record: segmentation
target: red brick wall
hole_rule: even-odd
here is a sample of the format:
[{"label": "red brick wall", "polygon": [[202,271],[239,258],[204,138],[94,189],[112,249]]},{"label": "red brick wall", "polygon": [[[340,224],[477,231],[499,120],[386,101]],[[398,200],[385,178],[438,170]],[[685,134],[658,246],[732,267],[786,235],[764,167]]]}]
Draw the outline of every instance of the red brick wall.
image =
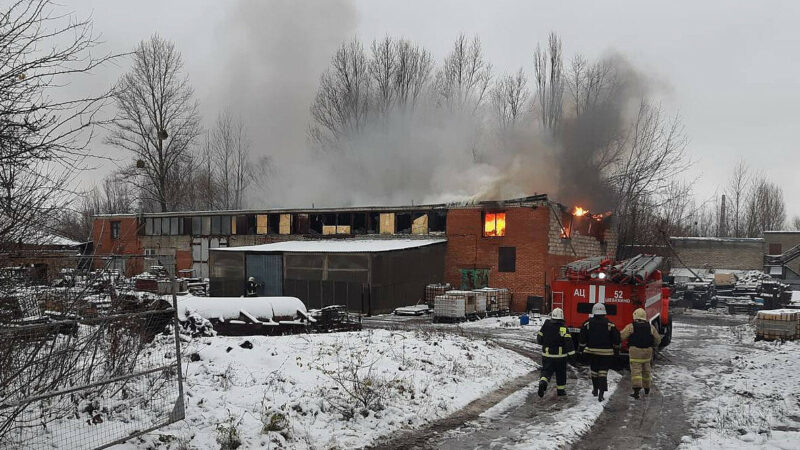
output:
[{"label": "red brick wall", "polygon": [[[448,249],[446,257],[445,280],[455,287],[460,287],[461,279],[460,268],[489,268],[489,286],[494,287],[508,288],[513,294],[512,309],[520,312],[525,309],[528,295],[544,296],[548,247],[549,209],[545,207],[534,208],[526,207],[506,208],[506,235],[502,237],[483,237],[482,210],[478,208],[472,209],[453,209],[448,211],[447,224]],[[516,272],[498,273],[498,250],[500,246],[516,247]]]},{"label": "red brick wall", "polygon": [[185,251],[187,250],[176,250],[176,260],[177,270],[182,270],[191,269],[193,266],[192,250]]},{"label": "red brick wall", "polygon": [[[134,217],[120,217],[118,218],[95,218],[93,223],[92,236],[95,255],[109,255],[113,254],[122,255],[138,255],[143,253],[138,234],[138,219]],[[127,272],[136,274],[141,271],[142,261],[135,259],[127,262]],[[112,239],[111,234],[111,221],[120,221],[120,235],[118,239]],[[95,268],[103,267],[106,263],[101,259],[95,259]]]}]

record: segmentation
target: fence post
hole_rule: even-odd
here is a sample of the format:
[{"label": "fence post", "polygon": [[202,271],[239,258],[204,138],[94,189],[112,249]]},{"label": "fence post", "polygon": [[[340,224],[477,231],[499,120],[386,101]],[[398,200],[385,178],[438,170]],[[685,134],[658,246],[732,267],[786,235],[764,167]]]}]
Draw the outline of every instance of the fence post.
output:
[{"label": "fence post", "polygon": [[171,420],[180,420],[185,418],[185,409],[182,370],[182,362],[179,332],[179,323],[177,299],[177,281],[176,277],[177,269],[177,259],[175,256],[172,261],[173,267],[171,275],[172,287],[171,289],[174,313],[173,315],[175,344],[175,348],[177,361],[177,369],[179,397],[173,410],[171,416]]}]

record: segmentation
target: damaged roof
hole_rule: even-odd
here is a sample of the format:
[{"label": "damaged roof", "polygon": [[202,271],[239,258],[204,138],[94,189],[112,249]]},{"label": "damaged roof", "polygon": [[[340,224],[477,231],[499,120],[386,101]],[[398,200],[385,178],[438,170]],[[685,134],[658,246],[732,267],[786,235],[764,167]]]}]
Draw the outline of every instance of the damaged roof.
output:
[{"label": "damaged roof", "polygon": [[366,253],[391,251],[415,248],[438,244],[446,243],[447,239],[440,238],[436,239],[354,239],[332,240],[296,240],[257,245],[210,249],[211,251],[246,252],[276,252],[299,253]]}]

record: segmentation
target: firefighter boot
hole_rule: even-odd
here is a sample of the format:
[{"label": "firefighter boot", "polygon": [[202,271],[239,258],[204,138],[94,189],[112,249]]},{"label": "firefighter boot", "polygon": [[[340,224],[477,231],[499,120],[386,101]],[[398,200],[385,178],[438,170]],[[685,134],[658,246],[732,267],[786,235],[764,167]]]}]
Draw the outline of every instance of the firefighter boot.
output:
[{"label": "firefighter boot", "polygon": [[598,392],[598,401],[601,402],[603,401],[604,397],[604,392],[606,392],[602,389],[599,389]]},{"label": "firefighter boot", "polygon": [[564,389],[557,389],[557,395],[560,396],[566,396],[566,390]]},{"label": "firefighter boot", "polygon": [[631,394],[629,395],[635,399],[639,399],[640,397],[639,393],[641,389],[641,388],[636,387],[638,388],[634,388],[634,392]]},{"label": "firefighter boot", "polygon": [[650,391],[650,388],[644,388],[644,393],[645,395],[649,395]]},{"label": "firefighter boot", "polygon": [[592,378],[592,382],[593,386],[592,395],[596,397],[598,394],[598,385],[597,380],[596,378]]},{"label": "firefighter boot", "polygon": [[547,388],[547,382],[543,380],[542,379],[539,383],[538,391],[537,394],[541,399],[544,395]]}]

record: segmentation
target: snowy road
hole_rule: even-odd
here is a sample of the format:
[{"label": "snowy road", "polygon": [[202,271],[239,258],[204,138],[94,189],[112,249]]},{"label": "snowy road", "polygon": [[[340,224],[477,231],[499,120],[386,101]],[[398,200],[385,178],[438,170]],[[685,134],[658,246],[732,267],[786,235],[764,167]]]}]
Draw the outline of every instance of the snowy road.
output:
[{"label": "snowy road", "polygon": [[[628,371],[610,375],[612,391],[606,402],[600,405],[590,393],[590,385],[586,367],[571,368],[568,383],[568,399],[557,399],[551,390],[542,400],[535,393],[536,375],[511,393],[496,393],[482,400],[487,409],[454,416],[446,421],[388,442],[390,448],[403,449],[495,449],[586,448],[590,449],[635,448],[667,449],[682,448],[766,448],[787,449],[800,448],[800,412],[800,382],[794,374],[800,369],[800,346],[796,344],[754,343],[746,316],[725,316],[699,312],[692,312],[674,317],[674,335],[672,344],[660,354],[655,369],[655,388],[649,397],[636,401],[629,397],[630,384]],[[485,328],[487,327],[459,327],[457,333],[491,335],[500,342],[517,346],[533,334],[530,329]]]}]

